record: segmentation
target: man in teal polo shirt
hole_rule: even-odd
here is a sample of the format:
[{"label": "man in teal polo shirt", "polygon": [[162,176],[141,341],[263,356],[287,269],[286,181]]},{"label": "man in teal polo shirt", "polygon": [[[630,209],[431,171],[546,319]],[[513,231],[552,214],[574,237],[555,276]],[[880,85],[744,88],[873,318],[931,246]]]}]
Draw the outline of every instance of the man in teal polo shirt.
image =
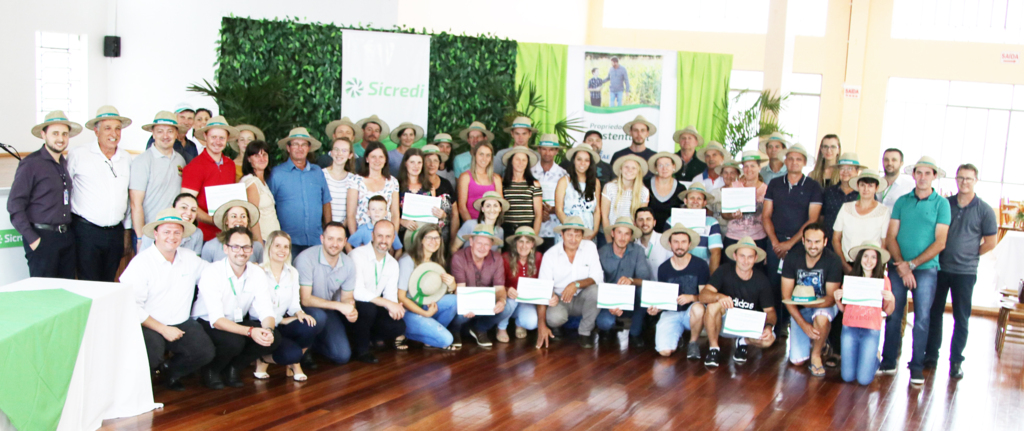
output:
[{"label": "man in teal polo shirt", "polygon": [[911,371],[911,383],[915,385],[923,384],[924,355],[929,333],[930,311],[935,296],[939,266],[938,255],[945,247],[950,221],[950,207],[948,201],[935,192],[931,185],[934,180],[946,176],[944,172],[931,157],[924,156],[915,164],[906,168],[906,172],[913,175],[916,184],[914,192],[900,197],[894,205],[887,236],[887,248],[892,256],[889,266],[889,270],[892,292],[896,300],[896,310],[887,319],[882,361],[879,370],[880,374],[895,374],[901,343],[900,325],[906,305],[908,289],[913,291],[914,304],[913,351],[909,367]]}]

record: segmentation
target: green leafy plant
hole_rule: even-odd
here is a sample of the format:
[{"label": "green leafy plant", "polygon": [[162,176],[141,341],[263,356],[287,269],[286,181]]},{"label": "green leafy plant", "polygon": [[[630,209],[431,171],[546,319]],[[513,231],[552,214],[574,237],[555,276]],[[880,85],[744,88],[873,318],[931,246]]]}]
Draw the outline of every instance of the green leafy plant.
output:
[{"label": "green leafy plant", "polygon": [[756,101],[749,107],[728,117],[730,103],[739,103],[742,96],[742,92],[730,101],[727,95],[720,104],[722,109],[716,109],[716,116],[725,123],[725,140],[723,144],[733,157],[739,154],[747,143],[760,136],[766,136],[776,132],[787,134],[779,124],[778,119],[788,95],[774,95],[768,90],[764,90],[759,95]]},{"label": "green leafy plant", "polygon": [[[502,94],[504,86],[485,86],[490,95],[496,100],[502,100],[503,114],[502,118],[493,132],[495,136],[493,144],[498,148],[505,148],[512,145],[512,136],[503,129],[512,125],[516,117],[523,116],[533,119],[538,118],[541,111],[548,111],[543,97],[539,92],[535,83],[526,75],[521,82],[515,85],[513,92]],[[558,137],[563,147],[563,152],[571,148],[576,140],[570,136],[569,131],[582,132],[583,120],[579,118],[564,118],[553,124],[551,128]],[[534,127],[540,129],[547,129],[542,119],[534,121]],[[539,141],[539,136],[535,134],[531,139],[531,145]]]}]

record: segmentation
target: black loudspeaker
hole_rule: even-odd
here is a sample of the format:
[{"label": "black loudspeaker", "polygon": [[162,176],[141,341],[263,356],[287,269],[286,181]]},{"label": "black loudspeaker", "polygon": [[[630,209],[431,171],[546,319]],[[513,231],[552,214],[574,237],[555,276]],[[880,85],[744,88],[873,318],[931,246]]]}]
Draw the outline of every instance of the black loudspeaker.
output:
[{"label": "black loudspeaker", "polygon": [[104,57],[120,57],[121,47],[121,38],[118,36],[104,36]]}]

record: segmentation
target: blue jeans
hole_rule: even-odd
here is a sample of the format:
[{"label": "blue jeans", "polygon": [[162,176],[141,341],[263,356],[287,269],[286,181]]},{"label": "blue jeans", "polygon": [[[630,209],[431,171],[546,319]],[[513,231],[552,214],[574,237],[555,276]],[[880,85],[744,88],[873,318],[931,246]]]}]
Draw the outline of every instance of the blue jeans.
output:
[{"label": "blue jeans", "polygon": [[871,383],[879,367],[878,356],[878,348],[880,337],[880,330],[843,326],[842,331],[841,374],[844,381],[851,382],[855,379],[862,385],[867,385]]},{"label": "blue jeans", "polygon": [[[791,321],[790,338],[790,346],[789,359],[792,364],[800,363],[810,358],[813,342],[804,332],[800,326]],[[800,313],[804,320],[813,327],[816,316],[825,315],[831,323],[836,315],[836,306],[826,308],[801,308]],[[828,333],[827,331],[820,336],[827,337]]]},{"label": "blue jeans", "polygon": [[655,345],[655,350],[659,352],[670,351],[674,351],[678,347],[679,341],[684,332],[691,329],[690,312],[693,308],[692,306],[684,311],[662,311],[658,322],[656,326]]},{"label": "blue jeans", "polygon": [[467,318],[463,315],[456,315],[453,319],[450,328],[453,333],[460,331],[462,326],[466,323],[472,320],[474,329],[478,332],[485,332],[494,327],[503,321],[507,321],[513,314],[518,306],[514,299],[506,299],[506,304],[502,312],[496,315],[490,316],[476,316],[471,319]]},{"label": "blue jeans", "polygon": [[[912,351],[912,355],[909,367],[912,371],[921,371],[924,367],[924,357],[930,326],[930,313],[936,290],[938,269],[918,269],[913,271],[917,286],[912,292],[914,301],[914,313]],[[901,323],[907,302],[907,297],[909,289],[905,286],[894,265],[889,264],[889,273],[895,275],[890,278],[893,295],[895,299],[895,311],[886,318],[885,338],[883,348],[883,357],[881,367],[887,369],[894,369],[896,365],[902,340],[900,330]]]},{"label": "blue jeans", "polygon": [[622,106],[623,100],[623,94],[622,90],[617,92],[610,92],[610,106]]},{"label": "blue jeans", "polygon": [[[538,326],[538,318],[535,304],[520,303],[516,303],[514,313],[509,317],[515,319],[517,327],[529,330],[535,330]],[[510,319],[506,319],[498,322],[497,327],[501,330],[506,330]],[[509,307],[507,303],[506,308]]]},{"label": "blue jeans", "polygon": [[951,362],[960,362],[964,360],[963,352],[965,348],[968,336],[968,322],[971,314],[973,290],[977,279],[977,274],[954,274],[939,270],[937,280],[936,294],[930,311],[931,323],[926,350],[925,359],[938,361],[943,335],[943,317],[947,295],[951,293],[954,324],[949,357]]},{"label": "blue jeans", "polygon": [[303,350],[309,348],[313,343],[317,336],[323,331],[325,327],[323,322],[314,317],[316,323],[311,326],[299,320],[293,321],[285,325],[281,325],[277,327],[281,337],[278,348],[274,351],[273,356],[274,362],[281,365],[288,365],[298,363],[301,359],[303,355]]},{"label": "blue jeans", "polygon": [[[641,287],[637,286],[635,289],[634,306],[634,310],[623,310],[623,316],[631,316],[631,324],[629,332],[630,337],[637,337],[642,336],[644,320],[647,312],[646,308],[641,306]],[[616,320],[616,316],[612,315],[608,309],[602,309],[599,313],[596,322],[598,329],[602,331],[608,331],[614,327]]]},{"label": "blue jeans", "polygon": [[450,345],[453,341],[453,335],[447,329],[448,325],[456,315],[457,309],[456,294],[445,294],[437,303],[437,312],[431,317],[426,317],[407,310],[404,316],[406,327],[406,337],[411,340],[423,343],[431,347],[444,348]]},{"label": "blue jeans", "polygon": [[323,329],[316,337],[312,347],[317,352],[338,364],[345,364],[351,359],[351,350],[344,321],[347,319],[339,312],[335,310],[329,310],[313,307],[304,307],[303,310],[314,318]]}]

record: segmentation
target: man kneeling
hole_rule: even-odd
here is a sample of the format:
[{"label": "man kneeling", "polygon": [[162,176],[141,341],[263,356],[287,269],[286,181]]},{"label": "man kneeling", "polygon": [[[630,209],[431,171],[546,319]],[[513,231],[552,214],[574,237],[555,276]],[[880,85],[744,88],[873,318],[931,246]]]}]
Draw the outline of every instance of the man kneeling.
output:
[{"label": "man kneeling", "polygon": [[[663,356],[670,356],[674,351],[684,330],[691,330],[687,351],[687,359],[700,359],[700,349],[697,341],[701,332],[706,307],[698,301],[700,293],[705,287],[710,275],[708,264],[702,259],[693,257],[689,252],[698,246],[700,239],[699,234],[681,224],[677,224],[661,236],[662,247],[672,251],[672,257],[658,268],[658,281],[678,285],[677,311],[664,311],[656,327],[656,350]],[[655,307],[650,307],[647,314],[656,315],[662,311]]]},{"label": "man kneeling", "polygon": [[834,293],[843,279],[843,268],[841,259],[826,248],[827,242],[823,226],[817,223],[811,223],[804,228],[802,238],[803,250],[793,250],[784,257],[781,282],[782,300],[791,315],[790,348],[789,359],[792,364],[800,366],[810,359],[809,371],[816,377],[822,377],[826,374],[822,362],[821,351],[827,340],[832,321],[836,314]]}]

